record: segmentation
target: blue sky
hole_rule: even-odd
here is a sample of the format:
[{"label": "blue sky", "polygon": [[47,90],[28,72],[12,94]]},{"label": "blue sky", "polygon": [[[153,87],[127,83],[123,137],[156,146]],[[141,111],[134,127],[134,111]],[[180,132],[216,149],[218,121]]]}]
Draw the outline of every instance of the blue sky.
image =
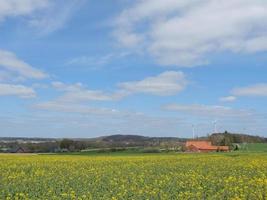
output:
[{"label": "blue sky", "polygon": [[199,137],[215,131],[214,121],[216,121],[218,131],[239,132],[267,136],[267,109],[266,105],[267,95],[267,2],[260,0],[232,0],[222,2],[218,0],[138,0],[134,1],[124,0],[103,1],[89,0],[12,0],[8,1],[0,0],[0,118],[1,136],[54,137],[93,137],[114,134],[137,134],[151,136],[165,136],[192,137],[192,125]]}]

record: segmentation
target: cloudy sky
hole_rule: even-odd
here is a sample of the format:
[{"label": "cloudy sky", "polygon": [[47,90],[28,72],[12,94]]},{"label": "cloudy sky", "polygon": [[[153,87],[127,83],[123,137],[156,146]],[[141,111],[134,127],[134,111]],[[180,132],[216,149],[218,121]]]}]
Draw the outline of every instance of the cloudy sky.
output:
[{"label": "cloudy sky", "polygon": [[198,137],[214,131],[214,124],[216,120],[218,131],[240,132],[267,136],[267,0],[261,0],[164,0],[114,0],[110,1],[82,0],[0,0],[0,136],[55,137],[91,137],[114,134],[137,134],[151,136],[166,136],[191,137],[193,125]]}]

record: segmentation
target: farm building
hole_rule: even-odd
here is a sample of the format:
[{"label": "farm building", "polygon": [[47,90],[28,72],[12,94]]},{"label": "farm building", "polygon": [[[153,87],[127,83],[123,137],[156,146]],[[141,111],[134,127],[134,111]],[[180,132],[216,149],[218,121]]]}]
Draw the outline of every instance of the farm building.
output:
[{"label": "farm building", "polygon": [[22,147],[19,147],[12,149],[8,152],[11,153],[26,153],[30,152],[26,149]]},{"label": "farm building", "polygon": [[227,146],[216,146],[212,145],[210,141],[206,141],[192,140],[188,140],[190,141],[186,141],[186,150],[189,152],[213,152],[222,151],[227,152],[229,151],[229,147]]}]

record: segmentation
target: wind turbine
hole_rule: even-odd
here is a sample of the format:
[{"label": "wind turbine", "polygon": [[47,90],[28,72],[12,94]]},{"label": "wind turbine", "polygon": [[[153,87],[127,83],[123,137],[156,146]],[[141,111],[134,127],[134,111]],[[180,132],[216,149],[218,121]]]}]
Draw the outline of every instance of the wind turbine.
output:
[{"label": "wind turbine", "polygon": [[215,120],[213,121],[214,129],[214,133],[218,133],[217,128],[217,122],[219,121]]},{"label": "wind turbine", "polygon": [[193,123],[192,126],[193,140],[195,137],[195,125]]}]

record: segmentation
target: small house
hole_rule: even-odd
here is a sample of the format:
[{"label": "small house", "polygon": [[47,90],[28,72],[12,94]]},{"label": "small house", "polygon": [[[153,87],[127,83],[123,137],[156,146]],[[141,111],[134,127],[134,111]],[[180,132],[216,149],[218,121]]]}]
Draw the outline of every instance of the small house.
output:
[{"label": "small house", "polygon": [[186,141],[186,151],[191,152],[216,152],[220,151],[227,152],[229,151],[229,147],[227,146],[215,146],[211,144],[211,141],[203,140],[188,140],[190,141]]}]

